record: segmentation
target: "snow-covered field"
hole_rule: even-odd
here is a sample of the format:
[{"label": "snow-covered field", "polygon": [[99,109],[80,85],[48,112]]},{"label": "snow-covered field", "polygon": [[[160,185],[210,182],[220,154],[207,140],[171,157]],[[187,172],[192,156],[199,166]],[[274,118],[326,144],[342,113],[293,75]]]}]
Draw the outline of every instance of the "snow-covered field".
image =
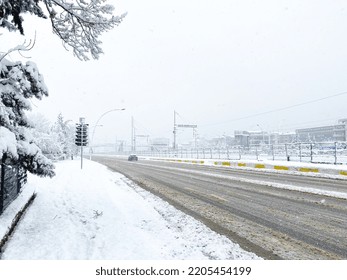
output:
[{"label": "snow-covered field", "polygon": [[219,260],[236,259],[242,260],[259,259],[255,254],[243,250],[224,236],[215,233],[198,221],[176,209],[159,198],[142,189],[120,174],[109,171],[106,167],[85,159],[82,171],[79,160],[57,162],[56,167],[56,176],[52,179],[29,175],[28,183],[18,199],[8,207],[0,218],[0,239],[4,235],[14,216],[33,192],[37,192],[37,197],[19,224],[15,232],[6,246],[1,258],[14,260],[25,259],[57,260],[62,259],[72,260],[77,259],[158,260],[215,259]]}]

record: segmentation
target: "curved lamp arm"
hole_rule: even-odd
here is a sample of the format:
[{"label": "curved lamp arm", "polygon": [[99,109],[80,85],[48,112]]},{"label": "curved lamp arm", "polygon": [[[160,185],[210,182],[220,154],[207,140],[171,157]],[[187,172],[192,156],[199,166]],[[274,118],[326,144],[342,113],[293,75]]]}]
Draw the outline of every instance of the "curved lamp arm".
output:
[{"label": "curved lamp arm", "polygon": [[[91,141],[90,146],[92,146],[94,138],[95,130],[98,125],[99,121],[107,114],[114,111],[122,111],[126,109],[124,108],[120,108],[122,109],[113,109],[106,112],[101,115],[97,121],[93,129],[92,137]],[[91,153],[90,155],[90,160],[91,158]]]}]

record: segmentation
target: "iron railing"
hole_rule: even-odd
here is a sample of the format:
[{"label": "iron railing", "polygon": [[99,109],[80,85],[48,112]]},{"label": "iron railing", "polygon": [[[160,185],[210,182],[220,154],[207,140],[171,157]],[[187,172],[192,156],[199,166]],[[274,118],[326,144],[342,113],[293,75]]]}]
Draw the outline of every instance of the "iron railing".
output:
[{"label": "iron railing", "polygon": [[317,163],[338,164],[347,164],[347,142],[326,142],[324,143],[296,143],[284,144],[256,145],[247,147],[237,146],[225,147],[205,148],[191,149],[179,148],[175,150],[171,149],[153,151],[136,151],[136,155],[170,158],[218,159],[229,160],[279,160]]},{"label": "iron railing", "polygon": [[0,174],[1,174],[0,179],[0,216],[8,205],[9,206],[12,201],[17,197],[20,192],[22,187],[27,181],[27,176],[26,171],[17,164],[11,165],[13,164],[7,164],[4,156],[1,161]]}]

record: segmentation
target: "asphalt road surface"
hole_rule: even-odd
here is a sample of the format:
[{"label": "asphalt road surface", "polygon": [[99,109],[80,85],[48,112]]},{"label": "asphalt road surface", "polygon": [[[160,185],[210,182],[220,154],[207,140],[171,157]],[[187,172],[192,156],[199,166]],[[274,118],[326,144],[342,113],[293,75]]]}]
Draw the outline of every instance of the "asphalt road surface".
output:
[{"label": "asphalt road surface", "polygon": [[174,206],[199,220],[215,231],[228,237],[239,244],[243,249],[251,251],[266,259],[287,259],[291,260],[302,259],[347,259],[347,180],[330,179],[273,172],[233,169],[229,167],[218,167],[150,160],[140,160],[136,162],[129,162],[124,158],[93,156],[93,160],[97,161],[107,166],[112,170],[122,173],[140,186],[167,201]]}]

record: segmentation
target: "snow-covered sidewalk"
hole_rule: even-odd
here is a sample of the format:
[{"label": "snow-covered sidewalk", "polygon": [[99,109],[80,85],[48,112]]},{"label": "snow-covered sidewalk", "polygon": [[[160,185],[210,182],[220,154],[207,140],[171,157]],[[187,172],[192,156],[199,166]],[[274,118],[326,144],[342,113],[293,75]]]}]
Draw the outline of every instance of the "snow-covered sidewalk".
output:
[{"label": "snow-covered sidewalk", "polygon": [[28,182],[22,195],[0,217],[0,239],[11,221],[16,208],[27,199],[30,192],[35,189],[37,196],[18,226],[1,256],[2,259],[52,259],[107,259],[130,260],[152,260],[217,259],[221,260],[232,259],[259,259],[256,255],[245,251],[225,237],[212,231],[201,223],[179,211],[164,201],[139,187],[122,175],[112,172],[100,164],[86,160],[81,171],[79,160],[57,162],[56,167],[56,176],[52,179],[29,175]]}]

